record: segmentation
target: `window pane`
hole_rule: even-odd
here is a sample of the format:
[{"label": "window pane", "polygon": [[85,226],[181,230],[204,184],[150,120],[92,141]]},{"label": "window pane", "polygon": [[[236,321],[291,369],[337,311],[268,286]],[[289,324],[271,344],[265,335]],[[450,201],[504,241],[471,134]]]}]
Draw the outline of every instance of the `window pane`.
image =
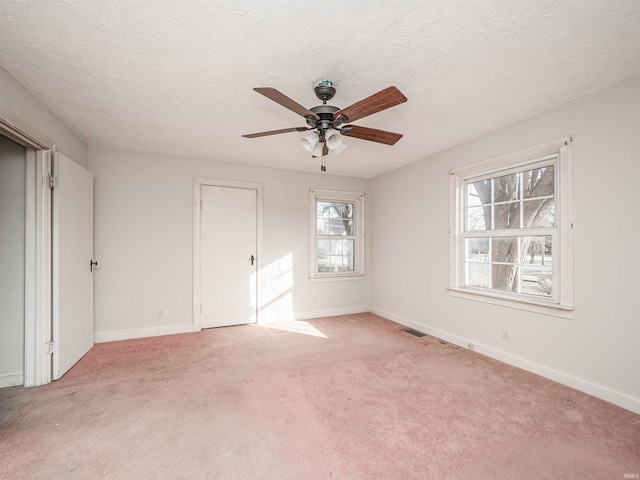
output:
[{"label": "window pane", "polygon": [[502,237],[500,238],[493,238],[491,241],[491,262],[512,263],[517,263],[518,255],[518,237]]},{"label": "window pane", "polygon": [[328,219],[318,218],[317,221],[317,234],[320,235],[328,235],[329,233],[329,226]]},{"label": "window pane", "polygon": [[332,271],[337,272],[342,271],[342,257],[340,256],[332,256],[331,259],[331,266]]},{"label": "window pane", "polygon": [[540,197],[554,195],[554,166],[547,166],[523,172],[522,174],[523,180],[523,198]]},{"label": "window pane", "polygon": [[478,182],[468,184],[467,189],[467,206],[478,206],[491,203],[491,180],[489,179]]},{"label": "window pane", "polygon": [[355,240],[344,240],[344,250],[345,254],[343,262],[343,266],[345,271],[354,271],[355,247]]},{"label": "window pane", "polygon": [[343,262],[344,271],[348,271],[353,272],[354,270],[354,257],[355,256],[351,255],[349,256],[344,258]]},{"label": "window pane", "polygon": [[550,267],[541,267],[523,266],[522,270],[521,293],[545,296],[551,296],[552,292],[552,273]]},{"label": "window pane", "polygon": [[468,208],[467,223],[467,231],[491,230],[491,208],[489,205],[484,207],[474,207]]},{"label": "window pane", "polygon": [[510,265],[494,264],[492,267],[492,284],[490,288],[507,291],[515,291],[517,283],[518,267],[517,265]]},{"label": "window pane", "polygon": [[531,200],[523,202],[524,216],[523,224],[525,228],[533,228],[540,227],[547,228],[555,226],[555,202],[553,197],[541,200]]},{"label": "window pane", "polygon": [[493,203],[513,201],[520,198],[518,194],[520,174],[514,174],[498,177],[493,179],[494,196]]},{"label": "window pane", "polygon": [[317,233],[320,235],[345,235],[350,236],[354,234],[353,230],[353,220],[354,204],[352,203],[318,201],[316,210],[317,222]]},{"label": "window pane", "polygon": [[325,217],[325,213],[328,213],[327,206],[328,204],[325,202],[317,202],[316,204],[317,234],[322,235],[329,235],[329,218],[327,214]]},{"label": "window pane", "polygon": [[331,255],[333,256],[338,255],[342,255],[343,248],[343,241],[341,240],[333,240],[333,239],[329,242],[331,242]]},{"label": "window pane", "polygon": [[331,270],[330,263],[330,240],[324,239],[319,239],[318,242],[317,252],[318,256],[317,262],[318,264],[318,272],[328,272]]},{"label": "window pane", "polygon": [[489,238],[469,238],[466,240],[467,244],[466,248],[467,256],[467,260],[470,260],[480,262],[489,262]]},{"label": "window pane", "polygon": [[330,249],[331,241],[328,239],[319,239],[318,242],[318,254],[319,258],[324,257],[326,257],[330,255]]},{"label": "window pane", "polygon": [[521,228],[520,227],[520,202],[512,202],[510,203],[494,205],[494,230]]},{"label": "window pane", "polygon": [[471,286],[483,287],[487,288],[490,287],[490,270],[491,266],[487,262],[486,264],[470,262],[466,262],[466,285]]},{"label": "window pane", "polygon": [[552,266],[552,260],[551,250],[552,246],[552,239],[550,235],[548,236],[542,236],[522,237],[523,248],[527,249],[522,263],[531,265]]},{"label": "window pane", "polygon": [[344,241],[343,239],[343,244],[344,254],[347,255],[353,256],[354,254],[355,245],[355,241],[351,239],[345,239]]}]

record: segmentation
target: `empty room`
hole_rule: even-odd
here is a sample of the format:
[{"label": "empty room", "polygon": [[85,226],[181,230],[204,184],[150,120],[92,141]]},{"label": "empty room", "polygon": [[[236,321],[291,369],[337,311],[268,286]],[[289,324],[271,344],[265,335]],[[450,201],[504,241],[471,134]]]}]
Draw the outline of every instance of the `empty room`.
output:
[{"label": "empty room", "polygon": [[126,1],[0,0],[0,477],[8,479],[604,479],[640,478],[640,203],[635,190],[640,183],[640,4],[639,0],[445,1]]}]

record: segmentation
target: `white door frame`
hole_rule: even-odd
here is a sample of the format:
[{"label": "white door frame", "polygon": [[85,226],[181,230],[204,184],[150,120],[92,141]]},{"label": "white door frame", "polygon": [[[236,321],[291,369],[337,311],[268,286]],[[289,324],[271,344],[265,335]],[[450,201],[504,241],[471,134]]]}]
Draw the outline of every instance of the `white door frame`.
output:
[{"label": "white door frame", "polygon": [[261,268],[262,264],[263,214],[263,184],[247,182],[199,177],[194,177],[193,200],[193,274],[193,331],[201,331],[201,239],[201,192],[202,186],[213,186],[237,188],[255,190],[257,195],[256,225],[257,239],[256,268],[257,274],[256,297],[256,319],[259,324],[261,320],[261,304],[260,300],[261,294],[262,277]]},{"label": "white door frame", "polygon": [[46,347],[51,340],[51,193],[48,183],[48,178],[51,171],[51,156],[56,147],[55,143],[7,110],[0,106],[0,133],[27,148],[26,164],[25,227],[25,282],[24,387],[42,385],[51,382],[51,356]]}]

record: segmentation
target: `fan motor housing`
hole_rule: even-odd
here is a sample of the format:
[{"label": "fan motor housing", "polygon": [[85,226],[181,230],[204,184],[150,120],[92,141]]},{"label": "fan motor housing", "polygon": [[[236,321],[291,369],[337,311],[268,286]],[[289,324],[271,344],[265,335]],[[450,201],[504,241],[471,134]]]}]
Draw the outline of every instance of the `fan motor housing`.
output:
[{"label": "fan motor housing", "polygon": [[311,108],[310,111],[311,111],[320,117],[319,120],[312,117],[306,117],[307,124],[312,127],[317,127],[322,129],[326,129],[334,127],[334,114],[341,109],[334,106],[324,104]]},{"label": "fan motor housing", "polygon": [[329,85],[319,85],[314,88],[314,91],[317,97],[318,98],[325,103],[333,98],[336,92],[335,88]]},{"label": "fan motor housing", "polygon": [[322,119],[328,118],[333,119],[333,114],[341,109],[335,106],[327,105],[320,105],[309,109],[316,114]]}]

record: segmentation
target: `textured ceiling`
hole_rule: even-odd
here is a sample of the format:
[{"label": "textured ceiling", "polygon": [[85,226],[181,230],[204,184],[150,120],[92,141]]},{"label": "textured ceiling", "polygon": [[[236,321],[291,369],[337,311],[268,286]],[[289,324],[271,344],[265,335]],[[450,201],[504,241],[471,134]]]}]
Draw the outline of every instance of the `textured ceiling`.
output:
[{"label": "textured ceiling", "polygon": [[394,84],[408,97],[408,102],[353,123],[405,134],[394,147],[346,137],[347,151],[326,157],[329,173],[369,178],[463,142],[520,119],[588,95],[640,72],[640,17],[638,0],[455,0],[366,2],[362,1],[298,1],[145,0],[117,1],[91,0],[0,0],[0,63],[90,145],[169,153],[296,170],[319,171],[321,162],[302,149],[299,132],[252,139],[240,138],[243,134],[305,125],[304,119],[253,91],[253,87],[273,87],[308,108],[319,103],[311,89],[320,78],[332,80],[338,91],[331,104],[343,107]]}]

